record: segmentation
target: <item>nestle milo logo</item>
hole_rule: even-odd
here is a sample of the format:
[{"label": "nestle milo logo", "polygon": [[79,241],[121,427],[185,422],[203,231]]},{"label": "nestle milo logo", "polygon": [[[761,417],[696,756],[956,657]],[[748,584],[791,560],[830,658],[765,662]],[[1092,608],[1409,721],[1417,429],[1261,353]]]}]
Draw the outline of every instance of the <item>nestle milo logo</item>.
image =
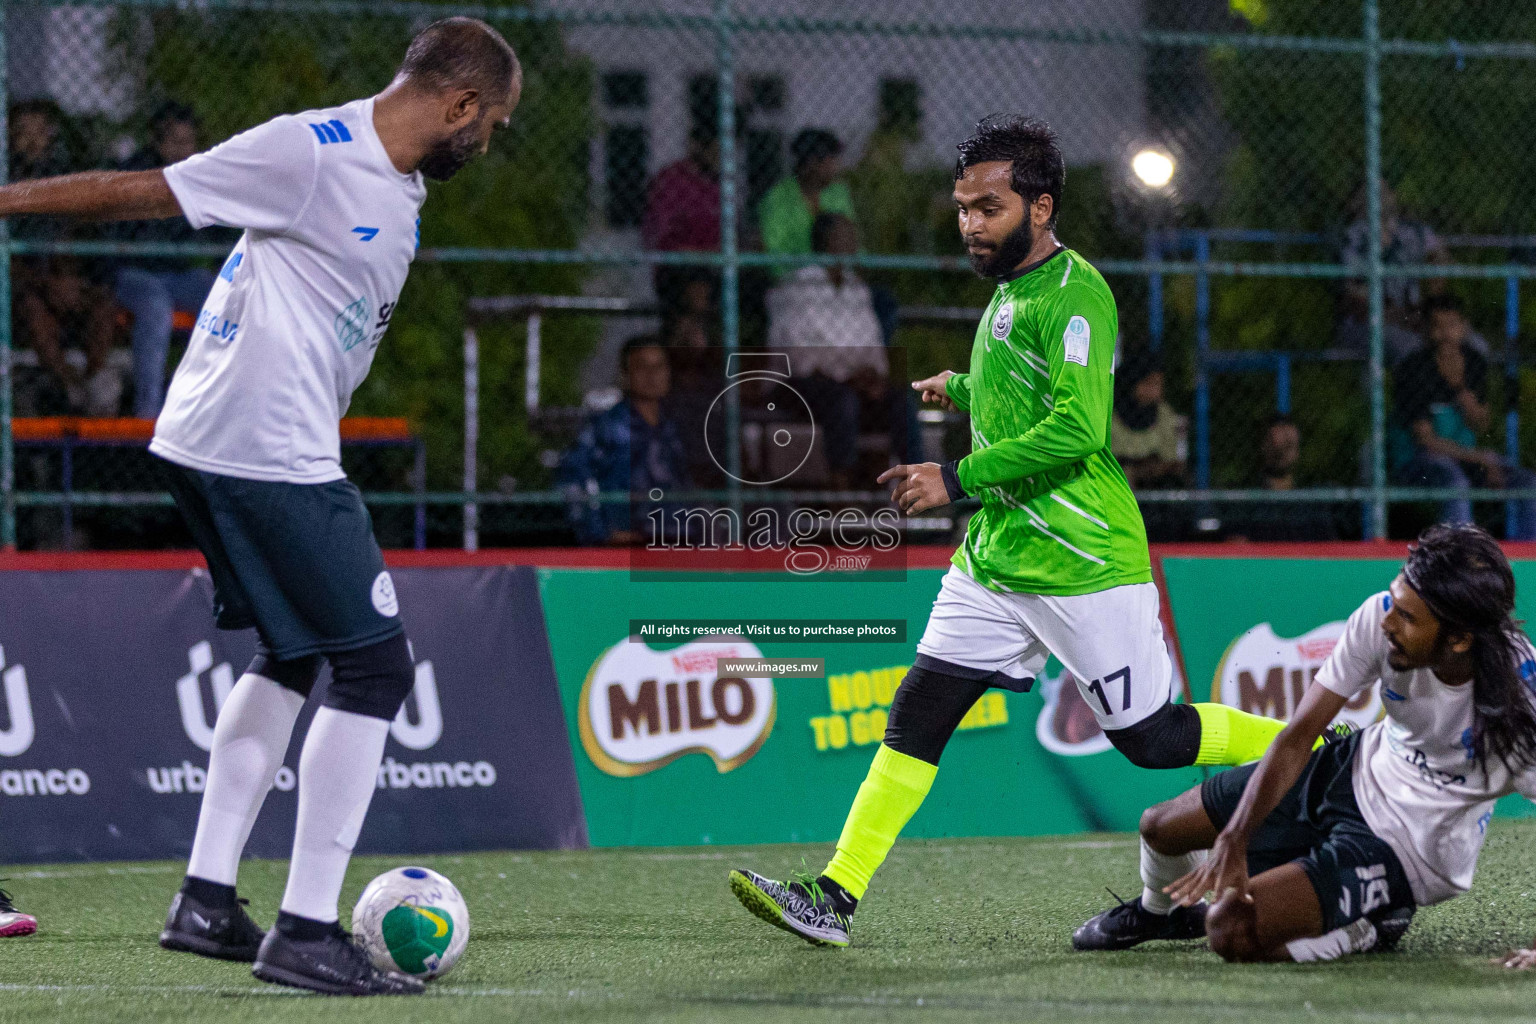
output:
[{"label": "nestle milo logo", "polygon": [[708,637],[670,650],[656,651],[636,637],[623,640],[601,654],[586,678],[578,702],[578,730],[585,751],[596,766],[612,776],[633,776],[651,772],[686,754],[697,751],[711,757],[720,773],[730,771],[749,760],[765,742],[776,717],[776,696],[771,680],[718,675],[718,659],[762,657],[757,646],[738,637]]},{"label": "nestle milo logo", "polygon": [[[1211,699],[1246,712],[1287,721],[1300,703],[1304,693],[1333,650],[1345,628],[1345,621],[1334,621],[1318,626],[1298,637],[1280,637],[1268,622],[1253,626],[1232,641],[1216,669]],[[1376,720],[1383,710],[1378,682],[1351,699],[1336,719],[1360,729]]]}]

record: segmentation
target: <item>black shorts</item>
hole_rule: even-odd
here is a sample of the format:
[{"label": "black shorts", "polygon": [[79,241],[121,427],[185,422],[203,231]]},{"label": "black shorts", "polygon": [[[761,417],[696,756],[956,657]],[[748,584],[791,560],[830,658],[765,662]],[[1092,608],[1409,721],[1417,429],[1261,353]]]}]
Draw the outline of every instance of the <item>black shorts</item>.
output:
[{"label": "black shorts", "polygon": [[[1248,853],[1249,876],[1295,861],[1305,871],[1319,899],[1326,933],[1365,917],[1378,926],[1379,948],[1391,948],[1405,930],[1417,907],[1403,867],[1390,846],[1373,832],[1361,816],[1352,786],[1352,770],[1359,747],[1359,732],[1342,741],[1329,744],[1314,752],[1300,778],[1251,836]],[[1201,784],[1201,799],[1206,812],[1217,829],[1223,828],[1234,814],[1247,782],[1257,767],[1256,762],[1216,774]]]},{"label": "black shorts", "polygon": [[168,487],[208,565],[214,586],[215,624],[224,629],[256,628],[266,652],[278,660],[358,649],[387,639],[403,631],[395,592],[373,532],[370,516],[355,485],[345,479],[316,485],[258,481],[207,473],[161,460]]}]

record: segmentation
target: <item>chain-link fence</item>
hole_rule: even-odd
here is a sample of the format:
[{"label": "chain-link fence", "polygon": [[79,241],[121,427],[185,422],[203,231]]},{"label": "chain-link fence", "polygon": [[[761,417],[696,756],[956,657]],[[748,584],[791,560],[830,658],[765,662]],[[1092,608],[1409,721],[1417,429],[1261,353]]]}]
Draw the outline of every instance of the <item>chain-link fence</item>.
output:
[{"label": "chain-link fence", "polygon": [[[92,168],[161,166],[279,114],[342,103],[383,89],[415,31],[448,13],[485,17],[516,47],[526,75],[522,103],[488,155],[429,193],[415,268],[344,436],[345,468],[367,493],[385,545],[619,543],[636,531],[650,492],[699,493],[726,505],[836,499],[873,510],[884,500],[872,480],[888,464],[962,456],[971,442],[959,416],[918,408],[904,382],[967,364],[977,321],[994,288],[963,260],[951,196],[955,146],[988,113],[1027,112],[1055,127],[1069,167],[1057,233],[1107,275],[1120,313],[1113,441],[1156,539],[1333,539],[1408,535],[1438,516],[1471,516],[1509,537],[1536,537],[1536,480],[1523,467],[1536,412],[1522,396],[1524,288],[1536,247],[1536,161],[1520,132],[1536,89],[1536,10],[1462,0],[1040,0],[886,0],[555,0],[523,6],[300,0],[159,0],[66,4],[2,2],[10,179]],[[25,548],[162,546],[187,543],[143,449],[146,429],[232,236],[174,221],[103,226],[16,217],[0,262],[0,542]],[[911,536],[946,540],[958,523],[946,514],[907,522]],[[807,416],[773,401],[776,352]]]}]

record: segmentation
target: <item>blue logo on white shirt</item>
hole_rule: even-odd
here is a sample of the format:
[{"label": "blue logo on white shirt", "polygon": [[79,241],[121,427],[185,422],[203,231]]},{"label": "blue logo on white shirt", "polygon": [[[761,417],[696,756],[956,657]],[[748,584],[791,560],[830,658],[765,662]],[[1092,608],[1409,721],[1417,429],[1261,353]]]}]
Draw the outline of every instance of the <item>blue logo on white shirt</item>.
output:
[{"label": "blue logo on white shirt", "polygon": [[1384,696],[1393,701],[1403,701],[1407,699],[1406,695],[1398,693],[1388,687],[1384,686],[1382,691]]},{"label": "blue logo on white shirt", "polygon": [[343,122],[338,119],[334,119],[326,122],[309,123],[309,126],[318,138],[321,145],[336,143],[344,143],[352,141],[352,135]]},{"label": "blue logo on white shirt", "polygon": [[231,254],[219,273],[218,277],[228,282],[232,282],[236,271],[243,260],[243,253],[236,252]]},{"label": "blue logo on white shirt", "polygon": [[367,242],[371,241],[379,234],[380,229],[376,227],[358,226],[351,229],[352,232],[360,236],[362,242]]}]

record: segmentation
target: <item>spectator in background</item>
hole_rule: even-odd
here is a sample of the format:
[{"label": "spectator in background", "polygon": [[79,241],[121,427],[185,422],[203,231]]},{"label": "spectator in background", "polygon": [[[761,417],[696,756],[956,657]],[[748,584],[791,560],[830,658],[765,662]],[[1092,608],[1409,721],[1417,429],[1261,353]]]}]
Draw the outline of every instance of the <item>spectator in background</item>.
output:
[{"label": "spectator in background", "polygon": [[[686,156],[660,170],[648,185],[642,223],[642,241],[647,250],[674,252],[717,252],[721,242],[719,163],[718,141],[713,127],[696,124],[690,134]],[[664,322],[686,315],[702,301],[705,307],[713,306],[717,274],[705,267],[672,267],[657,265],[653,272],[653,281]]]},{"label": "spectator in background", "polygon": [[1490,354],[1490,347],[1485,338],[1472,327],[1465,313],[1463,304],[1459,298],[1449,293],[1430,297],[1424,304],[1427,321],[1429,338],[1432,345],[1456,344],[1468,346],[1486,360]]},{"label": "spectator in background", "polygon": [[[163,403],[167,362],[175,312],[195,313],[200,309],[214,281],[214,273],[183,257],[137,258],[118,267],[115,286],[117,301],[132,314],[132,343],[134,362],[134,415],[143,418],[157,418]],[[150,144],[137,152],[118,168],[127,171],[161,168],[185,159],[198,151],[198,123],[192,111],[179,103],[167,102],[156,110],[150,121]],[[152,221],[124,222],[116,226],[117,237],[129,241],[179,243],[198,241],[197,233],[182,216]]]},{"label": "spectator in background", "polygon": [[[1268,542],[1332,541],[1339,539],[1339,531],[1333,508],[1325,504],[1290,501],[1255,501],[1235,508],[1222,518],[1223,539]],[[1258,486],[1267,491],[1289,491],[1297,488],[1296,469],[1300,459],[1302,437],[1297,423],[1286,414],[1277,414],[1266,423],[1260,439],[1260,475]]]},{"label": "spectator in background", "polygon": [[1186,484],[1187,420],[1169,406],[1164,397],[1165,374],[1155,353],[1140,350],[1126,353],[1114,376],[1115,395],[1111,439],[1111,449],[1133,489],[1183,488]]},{"label": "spectator in background", "polygon": [[[797,268],[768,293],[769,347],[790,353],[794,385],[809,403],[825,442],[825,454],[835,487],[849,486],[858,454],[857,442],[864,410],[890,403],[889,364],[870,289],[849,267],[816,265]],[[822,213],[812,222],[812,252],[825,255],[852,256],[858,252],[858,232],[853,220],[841,213]]]},{"label": "spectator in background", "polygon": [[[9,181],[16,181],[62,175],[74,171],[61,135],[62,115],[57,105],[49,100],[36,99],[16,103],[9,108]],[[8,219],[11,237],[19,239],[40,240],[58,239],[63,234],[64,222],[57,218],[38,215],[24,215]],[[19,270],[30,258],[18,258],[12,269]]]},{"label": "spectator in background", "polygon": [[655,489],[670,493],[689,488],[687,457],[676,426],[665,406],[671,387],[668,352],[654,335],[629,338],[620,352],[620,384],[625,397],[611,408],[590,418],[558,466],[557,481],[570,497],[569,516],[580,543],[592,545],[626,545],[644,542],[646,522],[637,502],[600,502],[597,497],[605,491],[644,495]]},{"label": "spectator in background", "polygon": [[[1383,280],[1384,326],[1383,340],[1387,365],[1394,366],[1419,347],[1422,324],[1422,302],[1425,292],[1436,294],[1443,288],[1443,281],[1427,281],[1406,277],[1388,277]],[[1443,243],[1427,225],[1402,217],[1394,191],[1383,181],[1380,189],[1382,262],[1391,266],[1449,262]],[[1346,280],[1340,328],[1340,344],[1361,353],[1369,351],[1369,291],[1367,282],[1358,277]],[[1341,252],[1342,261],[1358,274],[1364,274],[1368,261],[1369,240],[1365,188],[1358,189],[1351,205],[1356,218],[1346,231]]]},{"label": "spectator in background", "polygon": [[[106,362],[117,335],[116,310],[104,288],[91,282],[77,257],[51,256],[39,262],[37,279],[15,295],[15,322],[19,343],[35,351],[43,377],[34,381],[18,380],[17,411],[19,415],[57,415],[116,416],[120,412],[123,384],[121,374]],[[71,360],[71,349],[82,353]]]},{"label": "spectator in background", "polygon": [[800,132],[791,143],[794,172],[773,186],[763,197],[759,206],[759,222],[764,250],[771,253],[806,254],[812,252],[812,224],[821,213],[838,213],[853,221],[855,217],[850,190],[845,182],[837,182],[843,145],[833,133],[823,129],[809,128]]},{"label": "spectator in background", "polygon": [[[1407,355],[1394,370],[1394,398],[1395,410],[1393,466],[1395,481],[1404,485],[1465,489],[1471,486],[1495,488],[1513,487],[1524,488],[1536,485],[1536,474],[1508,462],[1497,450],[1478,446],[1478,440],[1492,424],[1487,395],[1487,362],[1453,325],[1444,303],[1438,303],[1435,314],[1446,328],[1432,333],[1430,346]],[[1511,539],[1536,539],[1536,500],[1517,501],[1517,527]],[[1459,496],[1442,504],[1441,519],[1453,523],[1472,522],[1471,499]]]}]

